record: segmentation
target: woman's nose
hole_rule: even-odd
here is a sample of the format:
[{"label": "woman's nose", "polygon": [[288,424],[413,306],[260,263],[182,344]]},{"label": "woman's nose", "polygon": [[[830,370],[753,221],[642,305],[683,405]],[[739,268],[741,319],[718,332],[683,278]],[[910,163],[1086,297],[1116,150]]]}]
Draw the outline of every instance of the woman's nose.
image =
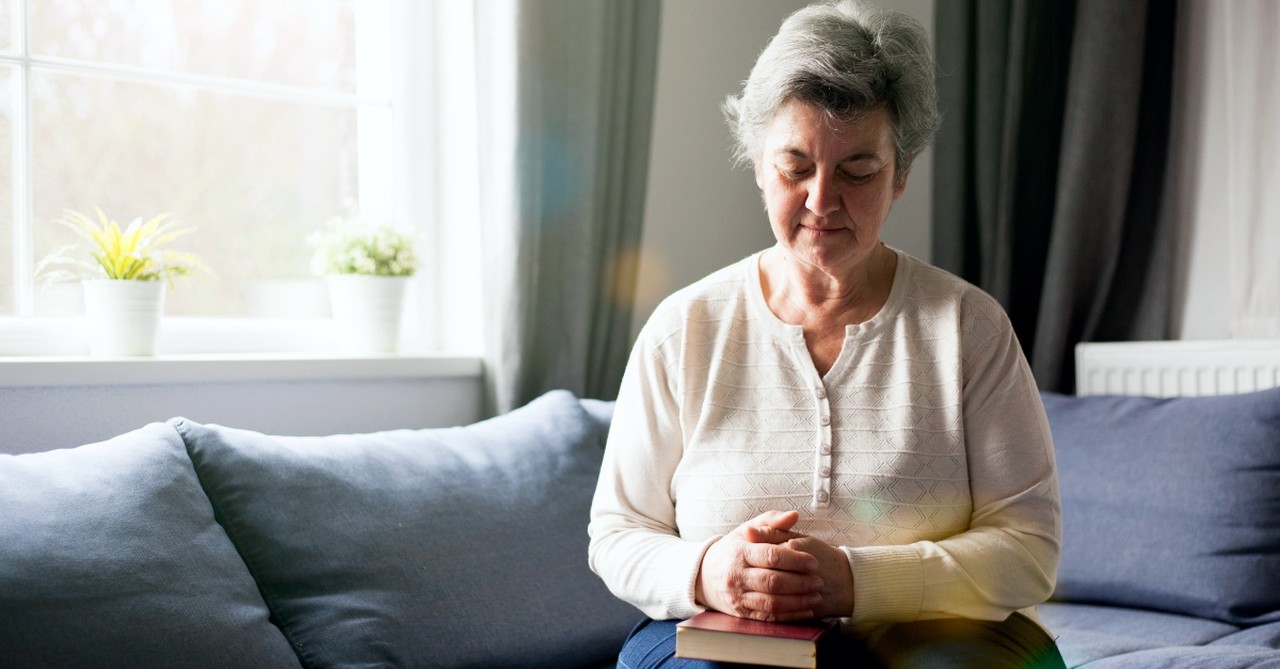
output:
[{"label": "woman's nose", "polygon": [[839,208],[839,195],[831,177],[815,175],[810,182],[805,207],[818,216],[826,216]]}]

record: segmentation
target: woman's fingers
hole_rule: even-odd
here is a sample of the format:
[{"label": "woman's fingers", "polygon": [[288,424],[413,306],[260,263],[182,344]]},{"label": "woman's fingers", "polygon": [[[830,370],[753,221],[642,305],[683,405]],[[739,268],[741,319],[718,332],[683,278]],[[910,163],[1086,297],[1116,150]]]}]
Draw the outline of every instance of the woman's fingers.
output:
[{"label": "woman's fingers", "polygon": [[[822,598],[820,594],[776,595],[766,595],[762,593],[748,592],[743,595],[739,601],[743,617],[753,617],[757,619],[791,620],[808,619],[814,618],[815,609],[822,604]],[[749,612],[758,612],[764,616],[751,616]]]},{"label": "woman's fingers", "polygon": [[805,536],[798,533],[769,526],[757,526],[745,525],[738,529],[742,537],[747,541],[754,543],[760,543],[779,544]]},{"label": "woman's fingers", "polygon": [[742,591],[758,593],[767,596],[774,595],[799,595],[820,594],[824,585],[820,576],[781,571],[774,569],[749,568],[742,571],[741,586]]},{"label": "woman's fingers", "polygon": [[[712,546],[704,557],[698,580],[698,588],[710,597],[708,601],[721,598],[733,600],[735,607],[739,598],[747,592],[755,592],[766,596],[820,593],[825,583],[815,570],[784,569],[776,565],[793,562],[806,568],[818,564],[811,556],[778,546],[732,542],[724,545],[719,543]],[[759,555],[764,547],[778,550],[768,552],[777,557],[760,559]]]},{"label": "woman's fingers", "polygon": [[824,602],[823,591],[825,584],[820,574],[821,564],[817,557],[797,548],[795,542],[805,536],[792,531],[800,516],[796,511],[767,511],[746,522],[711,545],[703,557],[695,587],[695,598],[701,605],[746,618],[783,621],[811,619]]},{"label": "woman's fingers", "polygon": [[822,604],[814,607],[818,617],[850,616],[854,605],[854,585],[853,576],[848,560],[843,551],[817,539],[807,537],[788,542],[786,546],[813,557],[821,564],[815,573],[823,582],[822,593]]},{"label": "woman's fingers", "polygon": [[740,572],[734,582],[721,591],[721,610],[738,616],[760,620],[775,620],[779,621],[813,619],[816,609],[823,604],[822,581],[815,576],[785,573],[772,570],[748,568]]},{"label": "woman's fingers", "polygon": [[798,521],[800,517],[799,512],[794,510],[788,511],[768,510],[748,521],[743,525],[757,527],[770,527],[781,530],[790,530]]},{"label": "woman's fingers", "polygon": [[735,531],[747,541],[755,543],[782,543],[792,539],[805,536],[791,531],[800,518],[799,513],[795,511],[784,511],[769,510],[740,525]]},{"label": "woman's fingers", "polygon": [[816,573],[819,568],[819,561],[812,555],[784,545],[764,543],[747,543],[742,548],[742,555],[745,562],[748,566],[789,572],[808,573]]}]

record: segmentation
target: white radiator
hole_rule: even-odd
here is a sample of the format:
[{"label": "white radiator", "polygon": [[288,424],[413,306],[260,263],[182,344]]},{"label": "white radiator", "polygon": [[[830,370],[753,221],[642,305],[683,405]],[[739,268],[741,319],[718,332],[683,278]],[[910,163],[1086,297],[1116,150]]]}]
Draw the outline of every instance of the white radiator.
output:
[{"label": "white radiator", "polygon": [[1103,343],[1083,343],[1076,346],[1076,391],[1078,395],[1117,394],[1161,397],[1233,394],[1280,386],[1280,340],[1216,340]]}]

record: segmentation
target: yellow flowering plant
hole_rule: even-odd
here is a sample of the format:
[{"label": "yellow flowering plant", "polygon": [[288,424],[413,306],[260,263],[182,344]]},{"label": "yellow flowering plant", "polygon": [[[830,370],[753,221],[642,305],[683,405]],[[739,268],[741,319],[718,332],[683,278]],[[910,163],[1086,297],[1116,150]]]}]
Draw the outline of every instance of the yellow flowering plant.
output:
[{"label": "yellow flowering plant", "polygon": [[[167,247],[177,238],[191,232],[194,228],[179,228],[164,212],[144,222],[140,217],[123,227],[100,208],[95,208],[97,221],[78,211],[66,210],[64,217],[54,220],[75,232],[87,247],[91,262],[71,255],[85,250],[79,245],[69,245],[56,249],[42,260],[37,270],[47,282],[91,278],[136,281],[169,281],[206,268],[195,254],[173,250]],[[49,270],[59,264],[65,269]]]}]

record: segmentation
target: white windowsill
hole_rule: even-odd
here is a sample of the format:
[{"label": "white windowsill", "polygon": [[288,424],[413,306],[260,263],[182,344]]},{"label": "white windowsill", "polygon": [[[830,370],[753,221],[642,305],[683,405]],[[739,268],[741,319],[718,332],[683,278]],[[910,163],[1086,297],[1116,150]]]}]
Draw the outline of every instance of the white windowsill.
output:
[{"label": "white windowsill", "polygon": [[0,318],[0,387],[135,385],[148,384],[346,380],[481,377],[483,370],[482,357],[475,353],[448,353],[429,349],[403,350],[400,354],[355,355],[338,352],[331,320],[216,319],[167,317],[162,322],[158,356],[133,358],[97,358],[88,356],[88,326],[81,318]]},{"label": "white windowsill", "polygon": [[0,357],[0,387],[64,386],[142,384],[290,381],[480,377],[484,368],[478,356],[439,354],[406,356],[396,355],[356,357],[338,354],[308,353],[289,354],[285,353],[257,354],[235,353],[231,354],[203,354],[163,355],[152,358],[26,357]]}]

